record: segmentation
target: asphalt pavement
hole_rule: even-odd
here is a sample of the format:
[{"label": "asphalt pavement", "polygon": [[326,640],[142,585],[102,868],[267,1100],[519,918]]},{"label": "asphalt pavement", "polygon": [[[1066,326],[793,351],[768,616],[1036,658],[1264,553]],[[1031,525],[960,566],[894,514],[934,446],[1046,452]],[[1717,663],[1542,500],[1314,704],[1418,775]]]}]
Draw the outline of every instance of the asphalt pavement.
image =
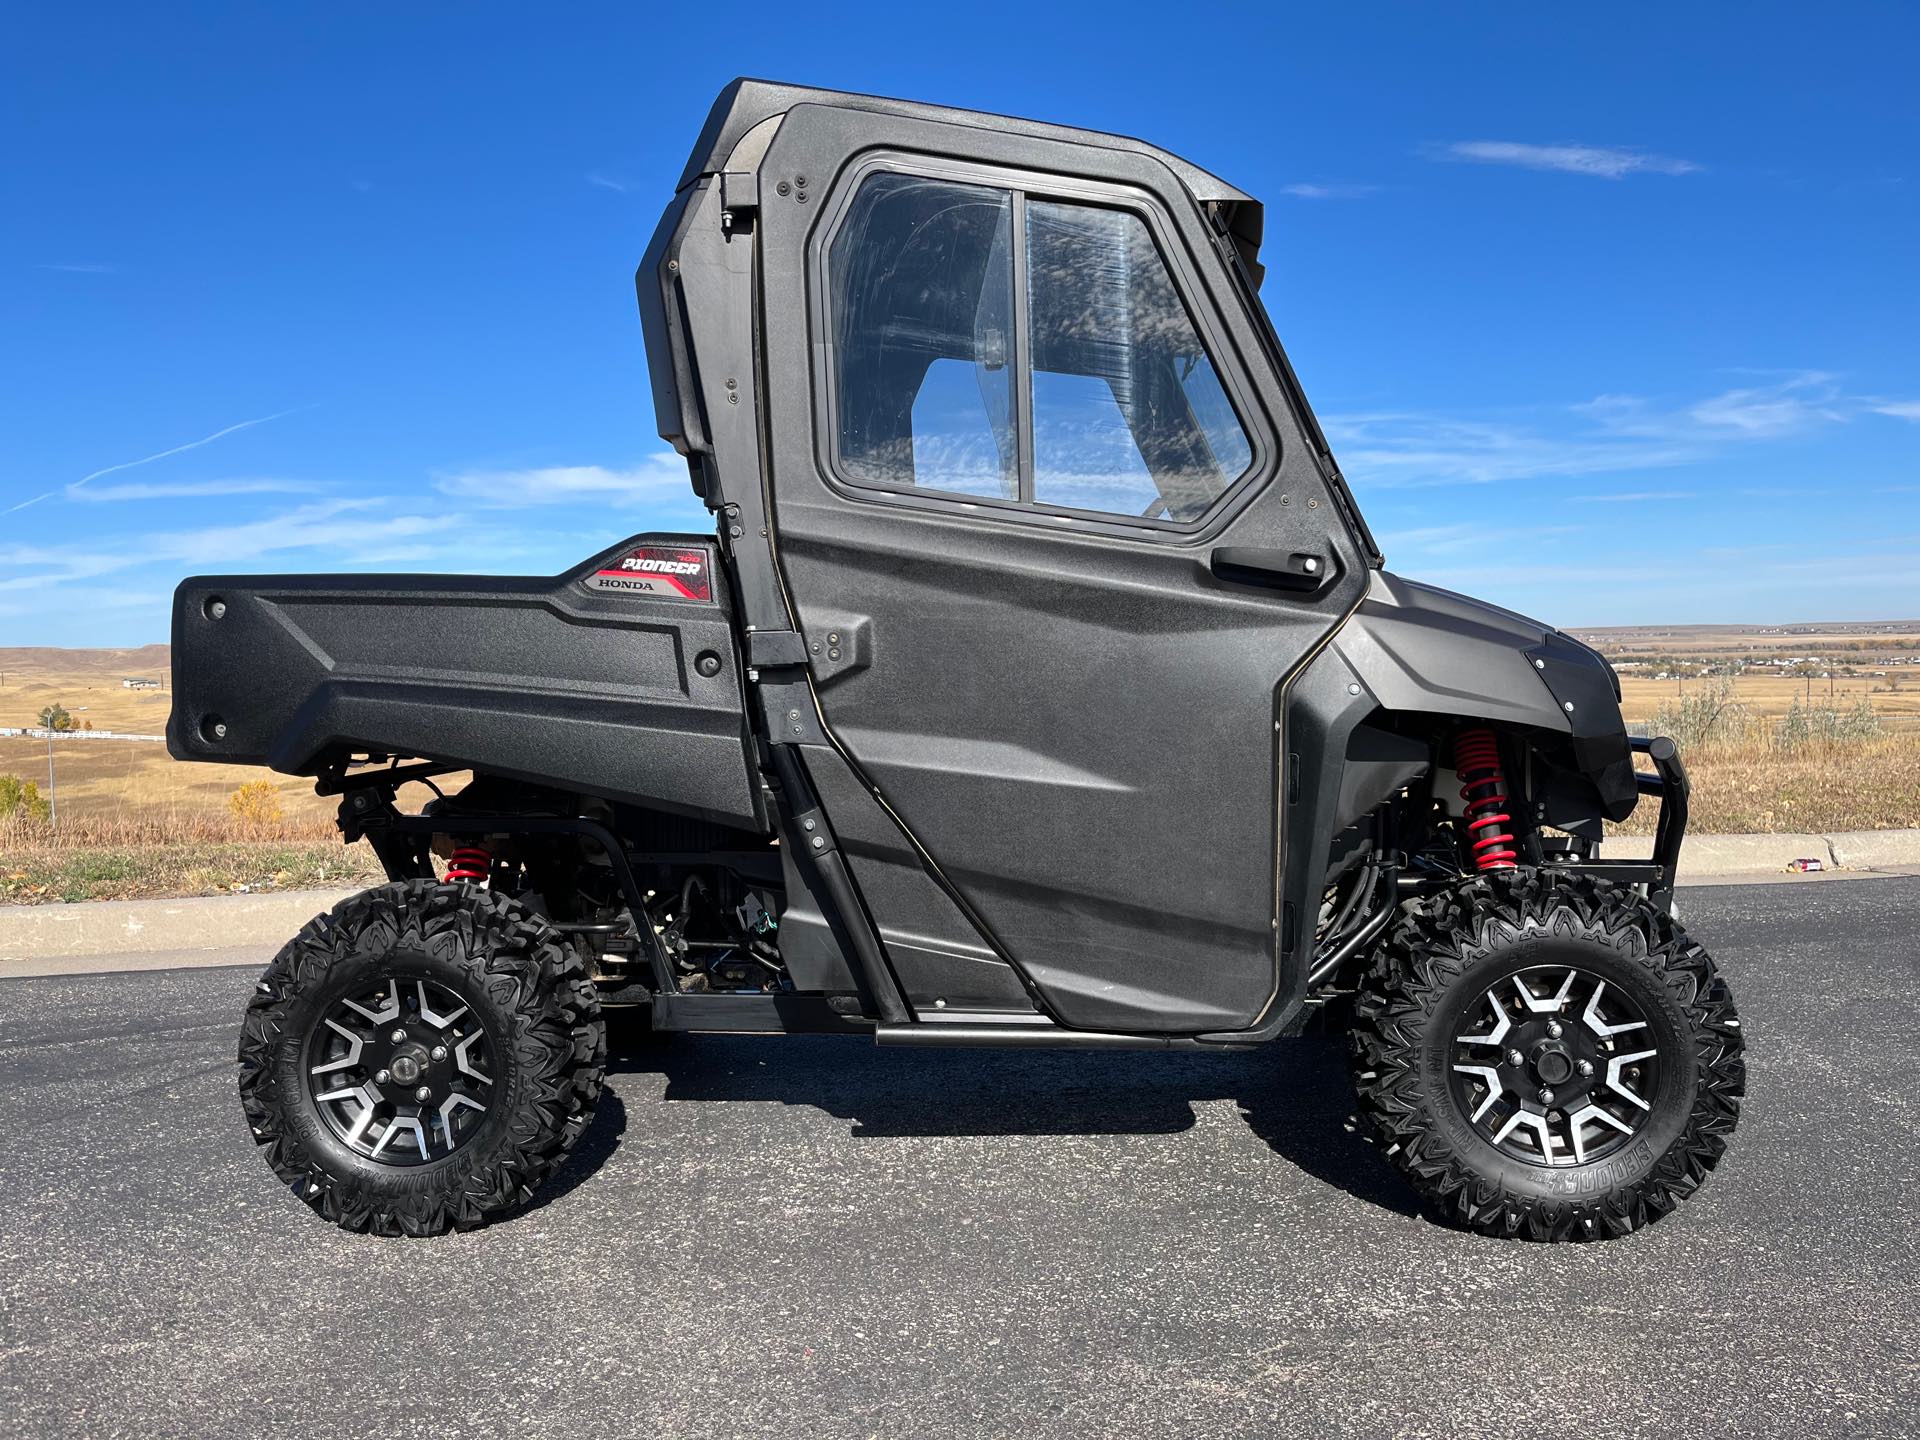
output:
[{"label": "asphalt pavement", "polygon": [[349,1236],[323,1224],[279,1187],[252,1148],[233,1089],[234,1032],[253,972],[209,969],[0,980],[0,1435],[253,1436],[1166,1436],[1905,1435],[1914,1433],[1920,1329],[1915,1074],[1920,1071],[1920,878],[1690,891],[1681,903],[1735,987],[1749,1034],[1750,1090],[1741,1131],[1719,1173],[1673,1217],[1620,1242],[1554,1248],[1461,1235],[1421,1217],[1391,1171],[1354,1132],[1343,1059],[1324,1041],[1210,1055],[883,1051],[847,1038],[623,1038],[594,1129],[534,1209],[479,1233],[415,1242]]}]

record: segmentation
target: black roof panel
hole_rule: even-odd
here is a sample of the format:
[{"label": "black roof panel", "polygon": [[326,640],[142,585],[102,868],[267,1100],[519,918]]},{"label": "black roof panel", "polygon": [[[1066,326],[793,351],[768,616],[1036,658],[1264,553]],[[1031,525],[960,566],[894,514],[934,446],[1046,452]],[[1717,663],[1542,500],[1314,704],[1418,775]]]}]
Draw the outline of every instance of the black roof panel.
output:
[{"label": "black roof panel", "polygon": [[949,107],[740,77],[726,86],[714,103],[678,185],[683,188],[705,174],[719,171],[739,140],[758,123],[802,104],[817,104],[954,124],[963,124],[1040,138],[1148,154],[1168,165],[1199,202],[1220,201],[1233,206],[1254,205],[1252,197],[1180,157],[1134,138]]}]

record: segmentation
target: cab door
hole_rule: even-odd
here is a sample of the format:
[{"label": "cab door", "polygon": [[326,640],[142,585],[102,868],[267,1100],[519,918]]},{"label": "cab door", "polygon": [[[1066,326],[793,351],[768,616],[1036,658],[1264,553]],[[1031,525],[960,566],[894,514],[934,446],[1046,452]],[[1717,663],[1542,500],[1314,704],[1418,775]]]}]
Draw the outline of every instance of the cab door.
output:
[{"label": "cab door", "polygon": [[813,689],[830,742],[898,820],[904,834],[892,864],[926,867],[1061,1024],[1102,1030],[1196,1032],[1254,1025],[1280,992],[1286,950],[1303,920],[1280,906],[1285,686],[1359,600],[1365,571],[1206,217],[1165,162],[1150,153],[938,119],[800,104],[784,118],[760,169],[761,338],[775,553],[811,656]]}]

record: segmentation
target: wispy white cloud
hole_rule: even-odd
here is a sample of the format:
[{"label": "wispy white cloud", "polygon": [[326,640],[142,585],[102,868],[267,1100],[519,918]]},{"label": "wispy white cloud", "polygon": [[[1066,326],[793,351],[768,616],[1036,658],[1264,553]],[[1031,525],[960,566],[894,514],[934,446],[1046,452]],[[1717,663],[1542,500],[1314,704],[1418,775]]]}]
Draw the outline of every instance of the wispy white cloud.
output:
[{"label": "wispy white cloud", "polygon": [[1698,457],[1698,448],[1672,441],[1627,437],[1590,423],[1582,424],[1576,410],[1569,409],[1556,418],[1576,424],[1573,433],[1557,433],[1521,422],[1450,417],[1414,412],[1335,414],[1323,417],[1323,425],[1348,475],[1358,484],[1388,488],[1456,484],[1475,484],[1641,470],[1689,463]]},{"label": "wispy white cloud", "polygon": [[101,262],[49,262],[37,264],[34,268],[61,273],[104,275],[119,273],[121,267],[117,263]]},{"label": "wispy white cloud", "polygon": [[1834,377],[1820,372],[1808,372],[1768,386],[1734,389],[1700,403],[1689,410],[1689,419],[1706,428],[1722,430],[1751,438],[1770,438],[1804,431],[1822,423],[1845,421],[1853,407],[1841,393]]},{"label": "wispy white cloud", "polygon": [[1693,564],[1679,577],[1671,564],[1654,562],[1614,565],[1503,565],[1492,573],[1486,567],[1419,570],[1419,579],[1451,588],[1484,588],[1490,577],[1505,585],[1541,585],[1557,587],[1586,583],[1618,587],[1649,585],[1681,606],[1672,613],[1699,610],[1701,601],[1720,595],[1798,589],[1845,589],[1861,585],[1909,585],[1916,568],[1920,568],[1920,552],[1883,551],[1863,553],[1838,550],[1758,567],[1750,556],[1728,553],[1714,555],[1715,564]]},{"label": "wispy white cloud", "polygon": [[[165,634],[168,592],[183,574],[298,570],[320,572],[383,569],[490,574],[554,574],[569,570],[621,533],[677,528],[711,530],[687,481],[685,461],[663,452],[625,466],[579,466],[472,471],[435,477],[438,489],[393,495],[350,495],[331,488],[307,502],[271,506],[242,520],[150,532],[107,528],[122,514],[109,505],[92,506],[85,525],[70,525],[45,541],[0,539],[0,614],[17,630],[89,641],[100,629],[81,617],[104,607],[106,595],[141,597],[114,608],[116,627],[146,616],[147,639]],[[308,482],[244,477],[163,484],[94,485],[74,498],[98,500],[306,491]]]},{"label": "wispy white cloud", "polygon": [[466,522],[460,513],[374,515],[389,503],[378,498],[339,498],[286,510],[251,521],[68,545],[0,545],[0,591],[29,591],[157,566],[176,574],[180,569],[254,565],[266,555],[339,550],[361,561],[385,547],[454,529]]},{"label": "wispy white cloud", "polygon": [[131,482],[91,486],[69,492],[72,499],[85,503],[95,503],[259,494],[313,494],[326,489],[320,482],[291,479],[267,478],[237,478],[174,482]]},{"label": "wispy white cloud", "polygon": [[587,173],[583,178],[590,185],[624,195],[630,192],[632,186],[630,182],[595,170]]},{"label": "wispy white cloud", "polygon": [[1671,468],[1699,463],[1743,443],[1780,439],[1853,419],[1867,407],[1863,401],[1845,394],[1835,377],[1820,371],[1794,372],[1767,384],[1743,386],[1684,403],[1616,393],[1514,419],[1464,418],[1417,412],[1333,413],[1322,420],[1348,474],[1359,484],[1385,488],[1544,479]]},{"label": "wispy white cloud", "polygon": [[1298,183],[1281,186],[1281,193],[1297,198],[1309,200],[1345,200],[1365,198],[1377,193],[1381,187],[1373,184],[1349,183]]},{"label": "wispy white cloud", "polygon": [[1638,172],[1671,175],[1694,173],[1702,168],[1696,162],[1642,151],[1580,144],[1539,144],[1494,140],[1457,141],[1426,148],[1430,158],[1452,161],[1506,165],[1563,172],[1613,180]]},{"label": "wispy white cloud", "polygon": [[1,510],[0,514],[10,514],[33,506],[62,493],[74,496],[90,483],[107,475],[131,469],[206,446],[236,432],[274,421],[308,407],[295,408],[235,423],[195,440],[133,460],[105,466],[58,489],[46,491]]},{"label": "wispy white cloud", "polygon": [[1891,417],[1920,422],[1920,401],[1881,401],[1870,406],[1874,413]]},{"label": "wispy white cloud", "polygon": [[617,504],[641,504],[689,497],[687,462],[673,452],[660,452],[624,469],[593,465],[471,471],[437,477],[434,487],[442,493],[461,498],[467,505],[488,509],[516,509],[545,505],[599,501]]}]

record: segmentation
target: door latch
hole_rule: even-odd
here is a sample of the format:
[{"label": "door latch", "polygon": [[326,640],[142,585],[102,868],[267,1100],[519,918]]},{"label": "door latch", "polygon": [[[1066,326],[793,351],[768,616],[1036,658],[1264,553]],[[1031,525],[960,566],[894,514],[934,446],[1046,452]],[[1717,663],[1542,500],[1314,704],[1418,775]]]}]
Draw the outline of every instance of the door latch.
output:
[{"label": "door latch", "polygon": [[1231,583],[1255,585],[1309,595],[1321,593],[1336,579],[1340,568],[1336,557],[1313,552],[1250,547],[1218,547],[1210,553],[1211,572],[1218,578]]}]

